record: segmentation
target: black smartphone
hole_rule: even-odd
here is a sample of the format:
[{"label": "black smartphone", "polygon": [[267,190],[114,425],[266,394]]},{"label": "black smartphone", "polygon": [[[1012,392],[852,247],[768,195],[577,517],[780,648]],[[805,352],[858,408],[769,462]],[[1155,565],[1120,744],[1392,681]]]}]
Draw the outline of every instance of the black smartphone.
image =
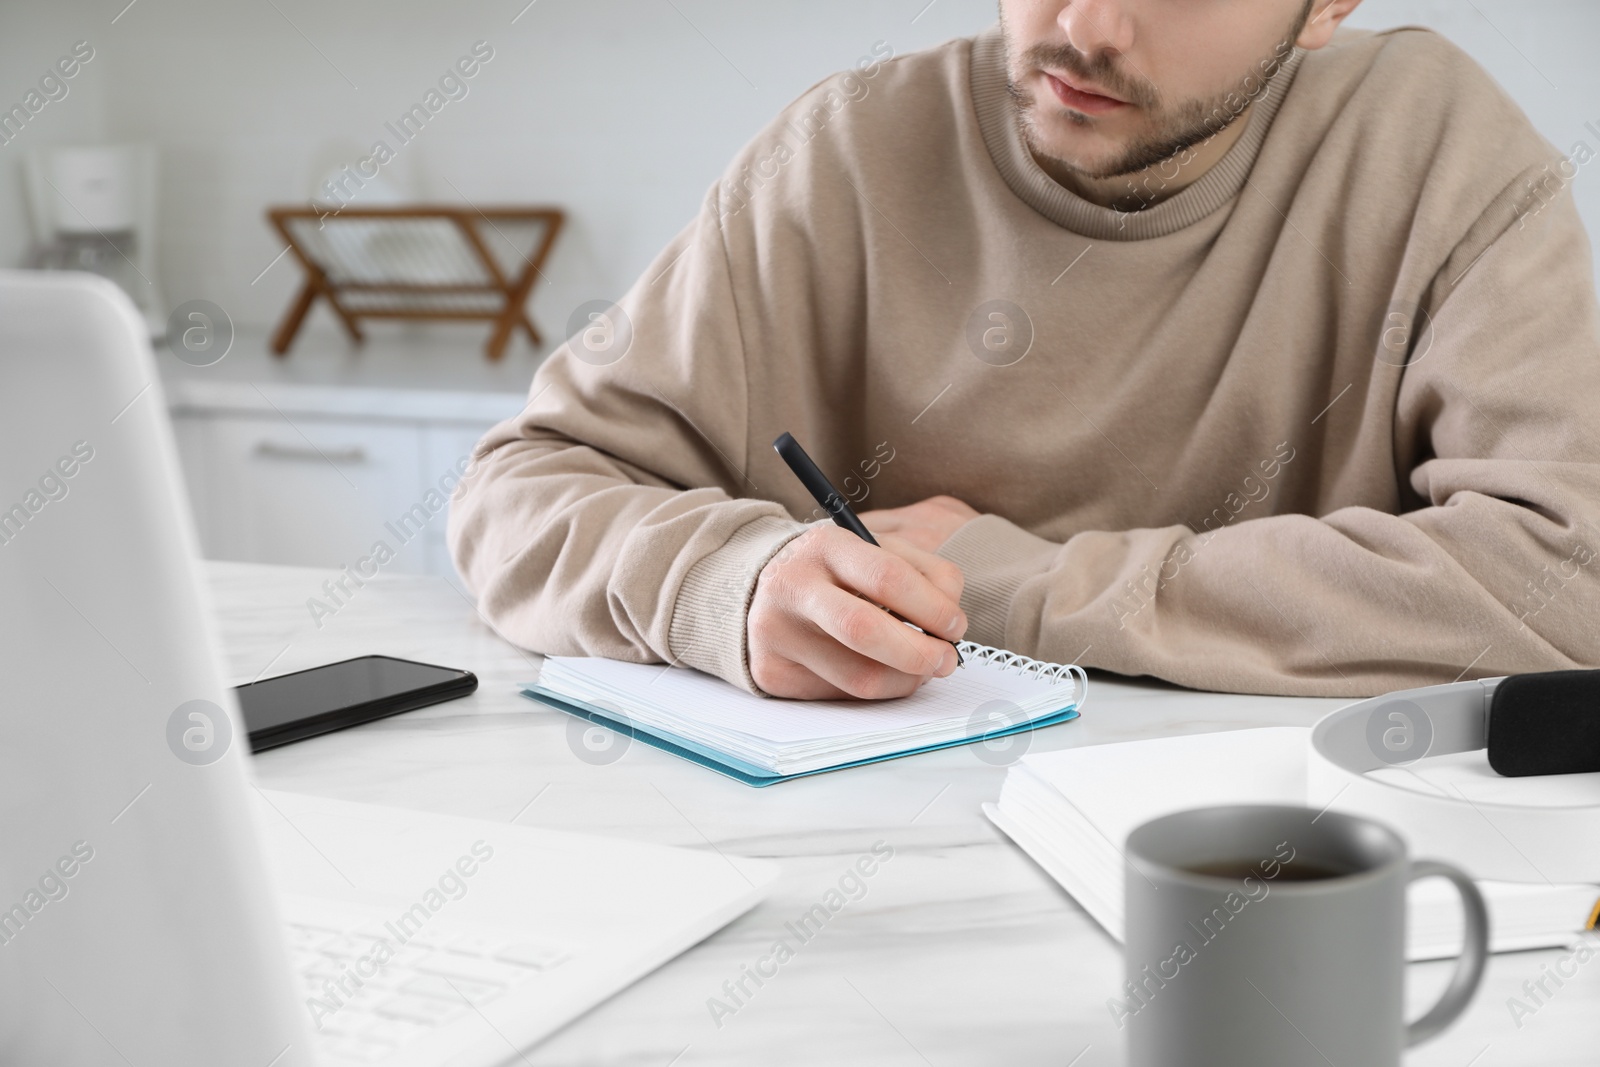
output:
[{"label": "black smartphone", "polygon": [[372,654],[259,681],[235,688],[253,753],[466,695],[477,689],[477,678],[472,672]]}]

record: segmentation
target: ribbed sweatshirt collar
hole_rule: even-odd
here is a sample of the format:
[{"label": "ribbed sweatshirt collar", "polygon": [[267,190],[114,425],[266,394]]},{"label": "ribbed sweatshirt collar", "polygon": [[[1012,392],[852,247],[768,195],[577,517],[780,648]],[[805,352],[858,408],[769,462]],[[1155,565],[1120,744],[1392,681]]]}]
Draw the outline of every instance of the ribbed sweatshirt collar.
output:
[{"label": "ribbed sweatshirt collar", "polygon": [[971,88],[982,134],[991,157],[1005,182],[1020,199],[1056,224],[1094,240],[1139,240],[1169,235],[1203,219],[1233,200],[1242,190],[1281,103],[1289,89],[1305,52],[1296,48],[1251,107],[1245,131],[1227,153],[1201,179],[1175,195],[1145,209],[1130,213],[1094,204],[1056,182],[1038,165],[1024,142],[1015,103],[1009,95],[1004,40],[997,26],[976,37],[972,50]]}]

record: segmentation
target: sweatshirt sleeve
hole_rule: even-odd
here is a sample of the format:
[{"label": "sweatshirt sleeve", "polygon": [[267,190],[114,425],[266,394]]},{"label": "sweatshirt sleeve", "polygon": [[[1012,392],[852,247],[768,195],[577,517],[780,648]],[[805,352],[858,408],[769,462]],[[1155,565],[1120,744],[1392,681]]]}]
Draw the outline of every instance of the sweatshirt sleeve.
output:
[{"label": "sweatshirt sleeve", "polygon": [[536,652],[687,664],[754,691],[745,641],[746,611],[762,566],[790,539],[805,529],[777,503],[749,498],[745,356],[714,193],[696,220],[679,235],[617,306],[585,306],[587,326],[552,354],[535,375],[525,409],[484,436],[452,501],[448,537],[456,566],[479,600],[480,613],[508,640]]},{"label": "sweatshirt sleeve", "polygon": [[1045,659],[1066,659],[1128,675],[1150,675],[1196,688],[1272,694],[1362,696],[1405,687],[1528,671],[1600,666],[1600,564],[1600,333],[1589,246],[1569,191],[1531,217],[1512,206],[1524,174],[1471,229],[1432,283],[1432,343],[1404,369],[1393,417],[1368,418],[1364,432],[1393,432],[1402,514],[1350,506],[1320,516],[1280,513],[1201,532],[1184,527],[1082,532],[1057,545],[992,514],[968,522],[940,550],[968,576],[962,605],[970,618],[969,638]]}]

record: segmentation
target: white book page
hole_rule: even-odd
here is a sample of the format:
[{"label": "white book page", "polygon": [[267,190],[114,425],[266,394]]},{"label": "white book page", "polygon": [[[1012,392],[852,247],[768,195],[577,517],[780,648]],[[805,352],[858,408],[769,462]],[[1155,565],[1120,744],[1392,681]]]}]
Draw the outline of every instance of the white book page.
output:
[{"label": "white book page", "polygon": [[1072,803],[1093,826],[1119,849],[1132,829],[1157,817],[1192,808],[1231,804],[1305,804],[1307,728],[1268,727],[1100,745],[1024,756],[1021,763]]},{"label": "white book page", "polygon": [[1472,803],[1513,805],[1531,807],[1573,807],[1600,803],[1600,773],[1502,777],[1490,767],[1486,748],[1428,757],[1403,766],[1379,768],[1367,773],[1368,777],[1402,789],[1453,799],[1463,798]]}]

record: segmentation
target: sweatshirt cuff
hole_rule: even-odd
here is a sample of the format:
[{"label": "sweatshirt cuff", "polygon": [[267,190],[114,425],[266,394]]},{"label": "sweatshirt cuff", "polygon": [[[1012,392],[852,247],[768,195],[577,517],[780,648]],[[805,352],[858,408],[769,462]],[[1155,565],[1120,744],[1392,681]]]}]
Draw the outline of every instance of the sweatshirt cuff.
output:
[{"label": "sweatshirt cuff", "polygon": [[935,553],[961,568],[965,581],[960,605],[969,620],[965,639],[1000,648],[1006,647],[1006,631],[1011,602],[1024,581],[1048,570],[1062,546],[1035,535],[998,516],[987,513],[962,525]]},{"label": "sweatshirt cuff", "polygon": [[788,542],[809,528],[804,524],[784,517],[762,516],[738,528],[724,545],[702,558],[687,572],[674,602],[668,640],[673,661],[711,674],[754,693],[761,694],[750,672],[746,620],[757,581],[763,568]]}]

